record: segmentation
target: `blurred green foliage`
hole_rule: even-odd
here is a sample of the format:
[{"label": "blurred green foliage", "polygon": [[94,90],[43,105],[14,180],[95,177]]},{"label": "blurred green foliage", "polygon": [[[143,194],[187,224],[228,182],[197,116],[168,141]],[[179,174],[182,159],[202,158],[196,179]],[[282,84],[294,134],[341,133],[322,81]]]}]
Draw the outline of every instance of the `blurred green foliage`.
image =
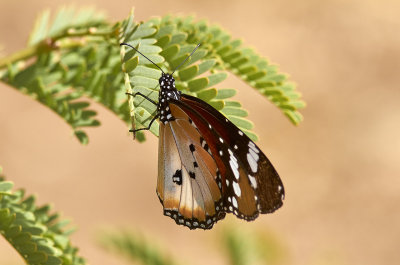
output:
[{"label": "blurred green foliage", "polygon": [[[253,230],[240,228],[227,224],[214,235],[218,237],[213,241],[218,242],[213,246],[217,250],[222,250],[221,252],[226,259],[225,265],[275,265],[282,264],[286,260],[284,248],[275,237],[264,229]],[[145,265],[165,265],[188,264],[183,262],[184,255],[172,258],[167,246],[163,248],[154,245],[154,240],[144,237],[142,233],[125,230],[120,231],[102,232],[98,241],[101,246],[109,251],[125,257],[132,261],[134,265],[138,263]],[[190,264],[196,264],[195,262]]]}]

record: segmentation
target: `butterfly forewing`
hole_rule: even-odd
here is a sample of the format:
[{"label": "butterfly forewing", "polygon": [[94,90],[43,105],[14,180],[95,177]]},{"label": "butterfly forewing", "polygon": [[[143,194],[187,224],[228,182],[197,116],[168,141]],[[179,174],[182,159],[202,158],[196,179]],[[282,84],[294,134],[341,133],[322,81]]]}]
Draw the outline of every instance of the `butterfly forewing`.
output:
[{"label": "butterfly forewing", "polygon": [[[257,217],[258,211],[262,213],[269,213],[274,211],[280,207],[284,198],[284,188],[279,176],[274,168],[268,159],[260,149],[238,128],[219,112],[211,106],[204,102],[194,97],[182,94],[181,101],[187,105],[201,116],[217,134],[219,142],[216,143],[218,149],[222,150],[222,157],[225,164],[230,163],[226,167],[231,170],[233,174],[222,176],[224,186],[228,178],[228,183],[232,182],[232,189],[227,185],[227,192],[234,190],[234,195],[238,195],[239,191],[236,183],[240,184],[240,195],[245,194],[246,198],[241,200],[247,206],[245,207],[238,201],[240,213],[245,213],[244,219],[253,219]],[[249,214],[252,210],[252,199],[248,195],[252,194],[251,190],[254,190],[253,194],[257,202],[256,214]]]}]

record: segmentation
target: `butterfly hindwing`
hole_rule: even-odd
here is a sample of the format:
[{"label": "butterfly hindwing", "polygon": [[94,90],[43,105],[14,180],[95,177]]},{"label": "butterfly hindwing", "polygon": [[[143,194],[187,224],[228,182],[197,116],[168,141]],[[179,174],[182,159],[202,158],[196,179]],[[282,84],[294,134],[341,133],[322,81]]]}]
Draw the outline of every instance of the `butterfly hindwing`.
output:
[{"label": "butterfly hindwing", "polygon": [[224,218],[225,214],[222,210],[222,201],[221,192],[216,181],[217,167],[213,158],[208,152],[201,147],[200,142],[200,136],[198,130],[190,124],[188,116],[177,107],[171,104],[171,113],[175,119],[165,124],[160,124],[160,137],[164,138],[159,143],[159,168],[162,172],[158,178],[157,193],[164,208],[164,213],[174,219],[177,224],[185,225],[192,229],[197,228],[210,229],[216,221]]}]

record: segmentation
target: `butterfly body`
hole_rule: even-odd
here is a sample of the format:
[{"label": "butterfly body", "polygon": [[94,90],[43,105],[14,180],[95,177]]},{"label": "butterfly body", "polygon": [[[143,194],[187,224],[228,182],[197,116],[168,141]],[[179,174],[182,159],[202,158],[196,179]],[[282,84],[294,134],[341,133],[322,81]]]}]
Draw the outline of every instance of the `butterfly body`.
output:
[{"label": "butterfly body", "polygon": [[173,120],[172,113],[171,115],[171,111],[169,108],[169,103],[171,99],[179,100],[180,98],[180,94],[181,94],[175,87],[175,81],[173,77],[171,75],[163,73],[160,79],[159,80],[160,89],[159,96],[159,100],[157,106],[157,111],[160,118],[160,122],[164,124],[170,120]]}]

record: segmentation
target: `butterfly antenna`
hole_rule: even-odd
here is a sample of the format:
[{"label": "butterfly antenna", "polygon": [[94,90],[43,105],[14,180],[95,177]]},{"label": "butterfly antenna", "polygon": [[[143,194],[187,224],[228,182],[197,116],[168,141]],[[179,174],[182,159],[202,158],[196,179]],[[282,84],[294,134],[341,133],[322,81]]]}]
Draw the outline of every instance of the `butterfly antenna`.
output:
[{"label": "butterfly antenna", "polygon": [[165,72],[156,64],[146,56],[137,49],[131,45],[127,43],[120,43],[120,47],[121,46],[123,45],[128,46],[132,48],[141,55],[146,58],[146,59],[152,63],[162,71],[163,74]]},{"label": "butterfly antenna", "polygon": [[173,75],[175,71],[179,69],[193,54],[198,48],[200,46],[200,42],[194,49],[188,57],[180,64],[175,68],[171,75]]}]

